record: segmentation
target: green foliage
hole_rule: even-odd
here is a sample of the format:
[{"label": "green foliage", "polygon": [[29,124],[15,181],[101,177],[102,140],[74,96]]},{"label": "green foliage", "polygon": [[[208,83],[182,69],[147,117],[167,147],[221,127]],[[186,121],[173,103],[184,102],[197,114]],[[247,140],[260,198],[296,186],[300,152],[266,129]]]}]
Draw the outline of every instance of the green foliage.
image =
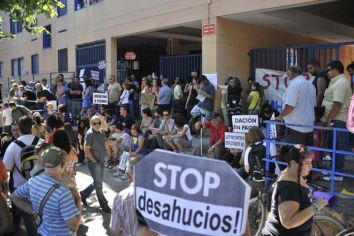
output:
[{"label": "green foliage", "polygon": [[[61,8],[65,5],[59,1],[61,0],[0,0],[0,10],[4,11],[9,14],[9,16],[15,21],[23,23],[23,29],[30,33],[34,34],[38,36],[45,31],[46,31],[44,27],[38,25],[37,16],[41,14],[45,15],[48,19],[57,16],[57,7]],[[7,32],[0,32],[0,37],[7,38],[12,38],[16,35],[12,35]],[[0,16],[0,24],[2,20]]]}]

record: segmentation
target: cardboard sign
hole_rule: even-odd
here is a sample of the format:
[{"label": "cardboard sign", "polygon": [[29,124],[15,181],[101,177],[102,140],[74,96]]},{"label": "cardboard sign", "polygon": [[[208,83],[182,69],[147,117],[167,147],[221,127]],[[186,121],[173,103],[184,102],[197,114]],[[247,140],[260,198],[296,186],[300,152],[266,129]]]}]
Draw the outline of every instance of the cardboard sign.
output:
[{"label": "cardboard sign", "polygon": [[97,80],[99,80],[99,73],[100,75],[99,71],[93,71],[92,69],[91,74],[92,79]]},{"label": "cardboard sign", "polygon": [[132,51],[127,51],[126,53],[125,51],[124,58],[127,60],[135,60],[136,58],[136,53]]},{"label": "cardboard sign", "polygon": [[211,74],[204,74],[212,85],[213,85],[215,90],[216,90],[218,86],[217,81],[217,74],[215,73]]},{"label": "cardboard sign", "polygon": [[226,162],[218,160],[203,158],[156,149],[146,156],[139,162],[134,171],[135,195],[135,205],[145,219],[150,229],[165,235],[183,236],[188,235],[216,235],[220,236],[229,235],[243,235],[247,221],[248,206],[250,195],[250,187]]},{"label": "cardboard sign", "polygon": [[97,65],[98,69],[102,70],[107,68],[107,63],[104,59],[103,61],[99,61]]},{"label": "cardboard sign", "polygon": [[93,93],[93,104],[102,105],[108,105],[108,94],[106,93]]},{"label": "cardboard sign", "polygon": [[245,133],[238,133],[230,132],[226,132],[225,135],[225,148],[240,149],[244,150],[246,148],[245,141]]},{"label": "cardboard sign", "polygon": [[215,24],[205,24],[207,25],[203,25],[203,35],[210,34],[216,33],[215,32]]},{"label": "cardboard sign", "polygon": [[247,133],[250,128],[254,126],[259,126],[258,117],[258,115],[235,115],[231,117],[233,118],[232,119],[233,131],[236,132]]}]

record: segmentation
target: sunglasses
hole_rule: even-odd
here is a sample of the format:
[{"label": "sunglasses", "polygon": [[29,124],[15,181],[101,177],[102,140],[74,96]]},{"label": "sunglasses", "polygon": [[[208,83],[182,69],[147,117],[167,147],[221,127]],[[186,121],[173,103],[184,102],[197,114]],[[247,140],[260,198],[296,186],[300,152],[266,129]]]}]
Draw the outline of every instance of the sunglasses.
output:
[{"label": "sunglasses", "polygon": [[94,122],[93,125],[101,125],[101,122]]},{"label": "sunglasses", "polygon": [[163,116],[169,116],[169,114],[163,114]]}]

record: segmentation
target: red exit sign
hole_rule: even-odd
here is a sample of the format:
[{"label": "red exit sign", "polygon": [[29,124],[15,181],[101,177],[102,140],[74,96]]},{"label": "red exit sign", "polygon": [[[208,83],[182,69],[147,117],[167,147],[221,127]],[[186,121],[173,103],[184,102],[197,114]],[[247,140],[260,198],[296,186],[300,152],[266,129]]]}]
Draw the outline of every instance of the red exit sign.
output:
[{"label": "red exit sign", "polygon": [[215,24],[206,24],[208,25],[203,25],[203,35],[210,34],[216,33],[215,32]]}]

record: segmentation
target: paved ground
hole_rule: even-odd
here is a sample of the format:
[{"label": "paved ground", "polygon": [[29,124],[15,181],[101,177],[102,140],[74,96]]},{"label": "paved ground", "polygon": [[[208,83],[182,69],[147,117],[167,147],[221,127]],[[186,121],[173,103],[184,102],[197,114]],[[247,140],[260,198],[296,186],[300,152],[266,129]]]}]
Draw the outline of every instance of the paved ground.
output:
[{"label": "paved ground", "polygon": [[[83,220],[83,225],[81,226],[77,235],[80,236],[88,235],[93,236],[110,235],[109,230],[110,214],[104,212],[100,210],[99,204],[95,193],[93,193],[87,200],[89,206],[87,207],[83,206],[82,210]],[[125,188],[129,185],[128,181],[123,181],[113,176],[113,171],[109,169],[105,169],[104,183],[103,190],[105,196],[108,201],[110,206],[112,206],[114,198],[118,192]],[[82,166],[77,168],[77,182],[79,190],[83,189],[93,181],[86,166]]]},{"label": "paved ground", "polygon": [[[83,218],[83,225],[81,226],[77,235],[82,236],[86,235],[91,236],[97,236],[110,235],[109,230],[110,215],[100,210],[98,202],[94,192],[87,200],[89,205],[87,208],[83,206],[82,210]],[[103,189],[110,206],[112,206],[114,198],[118,192],[125,188],[129,185],[128,181],[123,181],[113,177],[113,170],[105,168],[104,184]],[[351,220],[354,225],[354,200],[342,198],[338,198],[338,205],[335,210],[345,215],[345,221]],[[93,181],[86,166],[81,166],[77,168],[77,182],[79,190],[83,189]],[[354,192],[354,179],[345,178],[344,181],[337,184],[336,191],[339,192],[344,188],[350,192]],[[350,158],[346,163],[345,172],[354,172],[354,158]],[[329,186],[329,183],[324,181],[315,181],[318,184]],[[196,145],[198,140],[195,140],[194,146]],[[17,234],[19,236],[21,236],[25,234]]]}]

